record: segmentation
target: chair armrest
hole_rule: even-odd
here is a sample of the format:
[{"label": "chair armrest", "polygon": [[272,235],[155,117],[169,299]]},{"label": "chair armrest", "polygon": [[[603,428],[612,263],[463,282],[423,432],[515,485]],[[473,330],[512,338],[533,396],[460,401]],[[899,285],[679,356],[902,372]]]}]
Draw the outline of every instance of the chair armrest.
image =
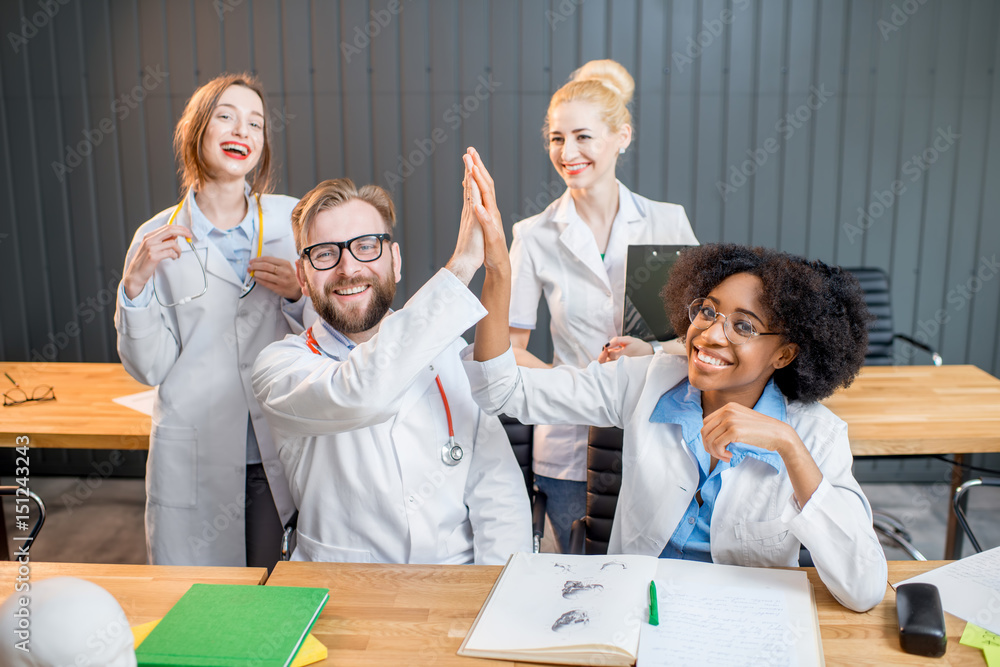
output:
[{"label": "chair armrest", "polygon": [[540,553],[540,544],[544,535],[545,519],[547,503],[547,496],[543,491],[536,490],[534,496],[534,500],[532,504],[532,517],[533,553]]},{"label": "chair armrest", "polygon": [[969,539],[977,554],[983,551],[968,522],[964,510],[963,506],[966,494],[974,487],[979,486],[1000,486],[1000,478],[979,478],[969,480],[963,483],[956,491],[953,498],[953,508],[959,523]]},{"label": "chair armrest", "polygon": [[942,357],[932,348],[926,344],[922,343],[907,335],[903,334],[893,334],[893,340],[900,339],[930,354],[935,366],[940,366],[944,363]]},{"label": "chair armrest", "polygon": [[569,553],[580,555],[585,554],[586,526],[585,519],[578,519],[573,522],[571,528]]},{"label": "chair armrest", "polygon": [[294,550],[295,546],[293,543],[294,534],[297,527],[297,521],[299,514],[297,509],[284,527],[281,542],[281,546],[280,561],[286,561],[290,560],[291,554]]},{"label": "chair armrest", "polygon": [[[34,541],[45,523],[46,513],[46,508],[44,503],[38,495],[31,491],[27,491],[27,498],[31,500],[36,504],[38,511],[38,517],[29,534],[24,540],[26,549],[34,545]],[[19,486],[2,486],[0,489],[0,496],[10,496],[14,497],[22,495],[18,493],[26,490]],[[7,546],[5,543],[3,546],[5,551]]]}]

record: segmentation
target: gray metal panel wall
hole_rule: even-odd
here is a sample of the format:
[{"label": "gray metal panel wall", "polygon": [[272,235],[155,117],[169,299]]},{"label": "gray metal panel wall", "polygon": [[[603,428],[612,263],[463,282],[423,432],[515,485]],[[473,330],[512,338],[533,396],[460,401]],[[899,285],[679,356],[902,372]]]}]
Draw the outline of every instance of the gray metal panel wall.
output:
[{"label": "gray metal panel wall", "polygon": [[[192,89],[224,70],[254,69],[269,92],[281,191],[300,196],[320,179],[342,176],[390,186],[399,206],[404,263],[400,302],[448,259],[457,227],[461,149],[477,144],[498,180],[501,209],[509,223],[538,211],[562,191],[538,134],[550,94],[586,59],[614,56],[636,77],[636,140],[619,169],[621,180],[646,196],[683,204],[701,241],[735,241],[769,245],[833,262],[882,266],[892,274],[898,329],[928,339],[952,363],[973,363],[996,374],[1000,368],[1000,282],[995,257],[1000,247],[1000,87],[996,85],[1000,4],[991,0],[547,0],[52,0],[8,0],[0,4],[0,153],[0,278],[0,356],[7,360],[114,361],[113,294],[131,235],[144,220],[177,200],[177,185],[170,141],[172,129]],[[546,336],[538,334],[532,345],[548,356]]]}]

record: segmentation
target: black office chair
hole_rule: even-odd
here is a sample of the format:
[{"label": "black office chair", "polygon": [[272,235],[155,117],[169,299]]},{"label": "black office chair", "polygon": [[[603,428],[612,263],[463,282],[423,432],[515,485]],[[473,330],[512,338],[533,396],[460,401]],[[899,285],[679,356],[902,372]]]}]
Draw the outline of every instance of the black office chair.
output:
[{"label": "black office chair", "polygon": [[[34,502],[38,511],[38,516],[27,537],[23,539],[16,538],[20,546],[30,549],[45,523],[46,509],[44,503],[38,495],[19,486],[0,486],[0,496],[7,496],[27,498]],[[11,560],[6,531],[6,526],[4,522],[0,522],[0,537],[2,537],[2,552],[3,560]]]},{"label": "black office chair", "polygon": [[930,346],[916,340],[911,336],[895,332],[893,322],[889,278],[884,270],[874,267],[861,267],[859,268],[844,268],[857,278],[864,292],[866,302],[869,310],[877,318],[869,324],[869,344],[866,356],[866,365],[893,365],[895,361],[893,350],[895,340],[899,339],[931,355],[933,365],[940,366],[943,362],[941,356]]},{"label": "black office chair", "polygon": [[[932,348],[908,335],[894,332],[889,279],[885,270],[874,267],[845,268],[857,278],[864,292],[867,306],[875,318],[869,325],[869,342],[865,364],[875,366],[895,365],[894,343],[897,339],[929,354],[934,365],[941,366],[943,362],[942,357]],[[873,526],[876,532],[903,550],[914,560],[927,560],[912,542],[912,537],[899,520],[891,515],[873,508]]]},{"label": "black office chair", "polygon": [[968,522],[965,511],[966,496],[972,488],[984,486],[995,487],[1000,487],[1000,479],[996,478],[979,478],[966,481],[956,491],[953,500],[953,508],[956,514],[958,521],[977,553],[981,553],[983,550],[973,532]]},{"label": "black office chair", "polygon": [[504,428],[522,472],[532,511],[533,553],[539,553],[544,531],[547,497],[545,493],[534,488],[534,477],[532,468],[533,454],[533,426],[523,424],[515,418],[505,415],[501,415],[500,420]]},{"label": "black office chair", "polygon": [[280,558],[281,561],[289,561],[292,553],[294,552],[296,545],[296,531],[299,512],[296,509],[289,521],[285,524],[281,541]]},{"label": "black office chair", "polygon": [[623,431],[617,428],[590,427],[588,437],[587,490],[586,515],[572,524],[570,539],[570,554],[607,554],[613,521],[621,488]]}]

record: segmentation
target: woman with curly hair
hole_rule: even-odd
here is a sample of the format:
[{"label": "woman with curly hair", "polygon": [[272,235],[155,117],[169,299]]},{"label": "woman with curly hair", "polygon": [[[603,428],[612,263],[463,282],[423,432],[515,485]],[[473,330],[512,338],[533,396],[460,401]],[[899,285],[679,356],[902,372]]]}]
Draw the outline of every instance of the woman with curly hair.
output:
[{"label": "woman with curly hair", "polygon": [[844,606],[861,611],[875,606],[884,596],[887,574],[886,559],[872,527],[870,506],[851,471],[852,459],[845,423],[816,401],[851,383],[862,364],[867,344],[868,312],[857,280],[840,269],[768,249],[726,244],[691,248],[682,254],[663,293],[675,330],[683,333],[687,356],[659,354],[578,368],[530,369],[516,366],[506,326],[511,267],[502,242],[502,222],[488,187],[478,214],[494,219],[486,235],[486,276],[482,299],[490,314],[477,325],[473,360],[465,362],[476,400],[489,414],[507,413],[526,423],[583,423],[624,428],[623,479],[608,551],[749,566],[797,566],[800,543],[808,548],[822,580]]}]

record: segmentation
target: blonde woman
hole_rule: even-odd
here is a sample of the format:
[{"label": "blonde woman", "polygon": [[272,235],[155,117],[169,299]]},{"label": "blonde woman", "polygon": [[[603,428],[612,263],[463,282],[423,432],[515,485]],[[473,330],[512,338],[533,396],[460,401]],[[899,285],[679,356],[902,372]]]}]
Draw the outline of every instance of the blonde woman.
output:
[{"label": "blonde woman", "polygon": [[[535,326],[538,303],[544,294],[551,316],[550,328],[554,350],[552,364],[584,367],[593,360],[610,361],[620,357],[653,354],[653,346],[635,338],[621,337],[627,248],[631,244],[697,244],[683,206],[652,201],[630,191],[616,177],[616,165],[633,140],[632,118],[628,109],[635,83],[623,66],[609,59],[586,63],[552,96],[542,131],[553,167],[565,182],[568,190],[541,213],[514,225],[511,249],[512,285],[510,336],[518,364],[527,367],[550,367],[525,349]],[[562,551],[568,548],[570,525],[585,512],[587,426],[574,426],[537,426],[535,432],[533,468],[537,487],[548,495],[547,511]]]},{"label": "blonde woman", "polygon": [[126,258],[115,317],[119,354],[128,373],[145,384],[157,386],[146,478],[146,539],[150,564],[180,565],[272,566],[278,558],[281,528],[294,509],[269,428],[249,386],[254,358],[268,344],[300,329],[304,302],[292,263],[297,258],[289,218],[297,199],[270,194],[272,179],[267,107],[260,83],[248,74],[223,74],[199,88],[189,100],[175,131],[174,145],[184,196],[180,203],[159,213],[137,230]]}]

